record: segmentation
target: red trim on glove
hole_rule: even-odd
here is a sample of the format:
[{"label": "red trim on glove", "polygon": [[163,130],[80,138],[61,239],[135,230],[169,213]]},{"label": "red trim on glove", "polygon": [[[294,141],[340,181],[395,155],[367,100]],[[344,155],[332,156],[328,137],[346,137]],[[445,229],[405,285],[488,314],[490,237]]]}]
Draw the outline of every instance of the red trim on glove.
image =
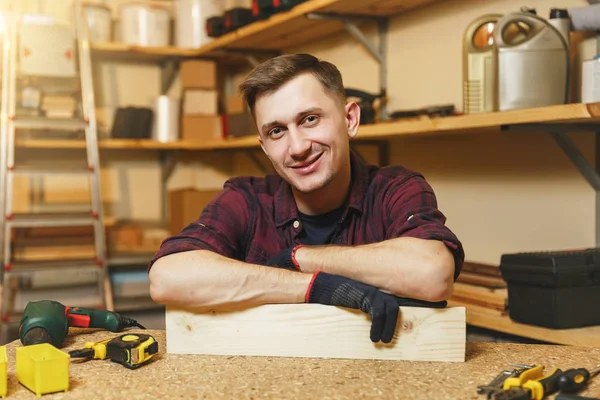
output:
[{"label": "red trim on glove", "polygon": [[291,259],[297,271],[302,272],[300,266],[295,257],[296,250],[302,247],[305,247],[305,245],[301,244],[293,248],[291,255]]},{"label": "red trim on glove", "polygon": [[315,280],[318,274],[319,274],[323,271],[318,271],[314,273],[308,286],[305,296],[305,303],[308,303],[309,301],[310,294]]}]

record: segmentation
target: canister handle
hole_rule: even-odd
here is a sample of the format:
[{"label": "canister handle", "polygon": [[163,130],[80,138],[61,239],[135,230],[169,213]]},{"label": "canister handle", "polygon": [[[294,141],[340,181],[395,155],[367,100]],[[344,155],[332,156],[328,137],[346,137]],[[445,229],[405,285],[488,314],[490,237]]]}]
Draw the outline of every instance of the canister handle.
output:
[{"label": "canister handle", "polygon": [[[469,53],[478,52],[484,52],[488,51],[491,46],[480,48],[474,46],[473,41],[473,36],[481,26],[488,23],[492,23],[497,24],[497,21],[504,15],[500,14],[485,14],[480,16],[471,22],[465,31],[463,37],[464,43],[464,47]],[[497,28],[495,26],[494,30]]]},{"label": "canister handle", "polygon": [[524,22],[533,28],[529,33],[527,39],[519,44],[526,42],[537,35],[542,29],[548,26],[553,27],[546,20],[536,15],[529,13],[511,13],[504,16],[497,21],[495,30],[494,31],[494,42],[496,46],[503,47],[511,46],[510,44],[505,42],[503,32],[511,23]]}]

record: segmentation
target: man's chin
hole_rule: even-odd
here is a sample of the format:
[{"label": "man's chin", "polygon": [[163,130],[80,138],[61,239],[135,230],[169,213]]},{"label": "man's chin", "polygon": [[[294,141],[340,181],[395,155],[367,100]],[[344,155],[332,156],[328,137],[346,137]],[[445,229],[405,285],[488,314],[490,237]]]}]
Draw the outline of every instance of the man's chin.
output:
[{"label": "man's chin", "polygon": [[306,180],[298,179],[300,180],[291,179],[287,182],[297,191],[301,193],[308,194],[316,192],[326,187],[328,183],[325,179],[314,179]]}]

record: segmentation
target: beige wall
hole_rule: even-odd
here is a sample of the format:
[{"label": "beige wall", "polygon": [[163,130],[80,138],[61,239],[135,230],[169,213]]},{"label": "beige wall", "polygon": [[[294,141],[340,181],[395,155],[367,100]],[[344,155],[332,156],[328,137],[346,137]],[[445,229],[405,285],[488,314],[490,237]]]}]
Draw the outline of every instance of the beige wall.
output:
[{"label": "beige wall", "polygon": [[[594,245],[595,193],[546,133],[516,133],[400,139],[390,142],[391,162],[421,171],[436,190],[441,210],[448,216],[448,224],[459,236],[465,246],[468,260],[498,263],[502,253],[515,251],[559,249]],[[506,13],[520,8],[524,2],[515,0],[453,0],[441,2],[393,19],[390,25],[389,48],[389,78],[390,110],[421,107],[426,105],[452,103],[462,109],[461,87],[462,83],[461,39],[465,28],[476,16],[489,12]],[[113,173],[108,207],[117,217],[160,218],[160,172],[156,152],[114,152],[101,153],[103,162]],[[149,104],[150,99],[158,94],[160,71],[156,66],[126,66],[98,62],[96,75],[98,106],[111,111],[118,105]],[[378,89],[377,65],[357,43],[342,33],[316,44],[289,50],[310,52],[335,63],[343,73],[346,86],[374,91]],[[244,154],[238,153],[233,157],[236,174],[260,174]],[[593,158],[593,142],[591,135],[579,134],[573,137],[589,159]],[[537,8],[538,14],[547,17],[549,8],[557,5],[550,0],[531,0],[526,5]],[[593,55],[596,41],[586,40],[579,49],[584,58]],[[586,6],[586,0],[564,0],[559,4],[564,7]],[[373,39],[374,29],[367,29]]]}]

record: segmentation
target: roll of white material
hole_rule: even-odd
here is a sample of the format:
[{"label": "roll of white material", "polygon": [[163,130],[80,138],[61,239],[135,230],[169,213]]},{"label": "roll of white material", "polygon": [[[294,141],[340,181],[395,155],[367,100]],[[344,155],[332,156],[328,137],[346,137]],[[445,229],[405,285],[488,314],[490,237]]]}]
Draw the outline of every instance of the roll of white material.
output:
[{"label": "roll of white material", "polygon": [[170,44],[169,36],[170,12],[168,8],[155,5],[150,5],[138,2],[124,3],[120,9],[120,14],[121,42],[128,44],[142,46],[162,47]]},{"label": "roll of white material", "polygon": [[153,107],[154,117],[152,131],[152,139],[156,140],[163,143],[177,141],[179,138],[179,100],[165,95],[161,95],[153,101]]},{"label": "roll of white material", "polygon": [[198,48],[213,40],[206,33],[206,20],[211,17],[221,15],[225,12],[223,0],[179,0],[174,3],[175,11],[175,42],[178,47],[187,48]]},{"label": "roll of white material", "polygon": [[569,9],[569,13],[571,18],[571,31],[600,31],[600,4],[595,4],[584,7]]},{"label": "roll of white material", "polygon": [[600,102],[600,56],[597,56],[593,59],[585,60],[582,65],[582,103],[587,103]]}]

